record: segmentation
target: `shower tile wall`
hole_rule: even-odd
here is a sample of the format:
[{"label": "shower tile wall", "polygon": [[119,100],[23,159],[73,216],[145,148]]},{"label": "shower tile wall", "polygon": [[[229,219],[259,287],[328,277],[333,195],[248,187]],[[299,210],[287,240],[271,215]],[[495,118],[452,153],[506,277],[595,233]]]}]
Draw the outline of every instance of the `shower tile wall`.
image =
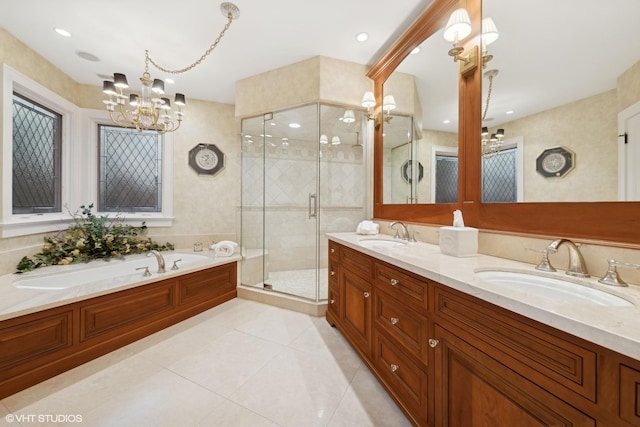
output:
[{"label": "shower tile wall", "polygon": [[[270,271],[277,271],[316,267],[315,247],[310,244],[308,236],[316,234],[316,222],[308,216],[309,194],[316,193],[317,145],[290,139],[288,147],[274,146],[267,147],[266,160],[262,156],[262,146],[258,143],[243,146],[243,231],[243,245],[248,249],[262,247],[262,230],[263,178],[266,189],[264,196],[265,214],[268,226],[265,231],[265,241],[268,248],[269,265]],[[320,176],[321,188],[318,202],[320,219],[321,251],[326,251],[325,232],[352,231],[365,216],[365,175],[362,148],[351,145],[321,147]]]}]

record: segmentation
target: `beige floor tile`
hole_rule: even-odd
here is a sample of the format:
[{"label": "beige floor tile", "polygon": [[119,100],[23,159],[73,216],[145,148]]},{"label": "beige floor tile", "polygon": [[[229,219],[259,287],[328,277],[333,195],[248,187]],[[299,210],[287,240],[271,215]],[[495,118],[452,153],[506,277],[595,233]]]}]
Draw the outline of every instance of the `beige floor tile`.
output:
[{"label": "beige floor tile", "polygon": [[229,397],[229,399],[284,426],[319,426],[326,425],[333,414],[349,385],[349,381],[335,361],[321,355],[314,355],[288,347]]},{"label": "beige floor tile", "polygon": [[411,424],[395,403],[389,396],[364,364],[358,370],[351,384],[329,424],[330,427],[396,427],[411,426]]},{"label": "beige floor tile", "polygon": [[197,351],[176,361],[167,367],[172,371],[223,396],[228,396],[285,348],[276,343],[233,330]]},{"label": "beige floor tile", "polygon": [[271,307],[256,318],[237,326],[236,329],[261,338],[273,341],[282,345],[288,345],[306,329],[314,325],[312,319],[309,315],[289,310],[285,310],[275,307]]},{"label": "beige floor tile", "polygon": [[278,427],[279,425],[233,402],[226,400],[196,426],[197,427]]}]

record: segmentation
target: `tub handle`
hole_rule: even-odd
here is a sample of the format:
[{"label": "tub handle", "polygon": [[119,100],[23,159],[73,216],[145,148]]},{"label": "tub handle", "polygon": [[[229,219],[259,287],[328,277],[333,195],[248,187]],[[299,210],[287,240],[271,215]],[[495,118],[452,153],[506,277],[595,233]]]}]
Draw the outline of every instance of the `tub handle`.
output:
[{"label": "tub handle", "polygon": [[172,264],[171,270],[178,270],[179,268],[177,264],[178,262],[182,261],[182,259],[178,259],[173,261],[173,266]]},{"label": "tub handle", "polygon": [[149,267],[139,267],[141,268],[136,268],[136,270],[146,270],[143,273],[143,275],[144,277],[151,276],[151,274],[149,270]]}]

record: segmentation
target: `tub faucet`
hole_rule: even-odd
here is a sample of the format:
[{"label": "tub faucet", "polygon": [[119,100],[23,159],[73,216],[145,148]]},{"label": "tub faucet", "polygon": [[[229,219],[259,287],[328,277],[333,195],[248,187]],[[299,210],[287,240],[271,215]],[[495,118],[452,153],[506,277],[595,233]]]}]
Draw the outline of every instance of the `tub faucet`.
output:
[{"label": "tub faucet", "polygon": [[569,251],[569,265],[566,271],[566,274],[571,276],[584,278],[589,276],[587,269],[586,264],[578,246],[570,240],[561,238],[553,241],[547,246],[548,253],[556,253],[558,249],[561,245],[566,244]]},{"label": "tub faucet", "polygon": [[158,265],[158,273],[164,273],[166,272],[165,267],[165,261],[162,255],[159,251],[155,250],[150,250],[147,254],[146,256],[148,257],[153,254],[156,258]]},{"label": "tub faucet", "polygon": [[[395,230],[395,233],[394,238],[400,238],[403,240],[409,240],[409,232],[407,226],[403,223],[399,221],[395,221],[387,226],[391,229]],[[399,225],[403,232],[404,237],[400,236],[400,230],[394,228],[395,225]]]}]

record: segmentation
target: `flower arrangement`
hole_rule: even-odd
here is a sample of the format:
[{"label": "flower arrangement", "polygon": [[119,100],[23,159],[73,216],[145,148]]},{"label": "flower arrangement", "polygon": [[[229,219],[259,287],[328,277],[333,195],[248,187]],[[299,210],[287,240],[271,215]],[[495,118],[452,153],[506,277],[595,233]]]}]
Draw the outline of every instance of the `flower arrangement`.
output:
[{"label": "flower arrangement", "polygon": [[25,255],[17,266],[17,273],[30,271],[42,266],[71,264],[90,261],[96,259],[120,258],[130,254],[144,253],[150,250],[174,250],[174,245],[170,243],[160,245],[154,242],[149,238],[141,240],[140,236],[146,233],[147,228],[144,221],[140,227],[123,224],[123,218],[117,216],[111,219],[107,216],[95,216],[91,211],[94,205],[90,204],[89,206],[80,206],[81,211],[71,214],[75,224],[53,236],[44,237],[45,242],[41,252],[30,258]]}]

